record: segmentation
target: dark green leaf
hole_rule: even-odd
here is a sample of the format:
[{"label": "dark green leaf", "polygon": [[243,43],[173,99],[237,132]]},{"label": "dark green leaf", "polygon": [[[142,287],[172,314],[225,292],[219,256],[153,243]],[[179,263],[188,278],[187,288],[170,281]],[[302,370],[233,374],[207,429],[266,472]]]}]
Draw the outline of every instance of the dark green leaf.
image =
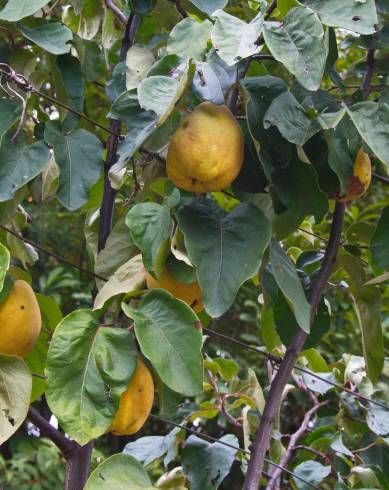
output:
[{"label": "dark green leaf", "polygon": [[314,91],[318,89],[323,75],[326,62],[326,49],[324,39],[324,31],[320,22],[313,10],[303,7],[296,7],[288,12],[282,23],[280,22],[265,22],[264,33],[266,44],[273,56],[285,66],[296,77],[300,84],[308,90]]},{"label": "dark green leaf", "polygon": [[[313,484],[317,485],[321,483],[331,472],[331,466],[325,466],[320,463],[316,461],[305,461],[294,468],[294,473],[304,479]],[[295,484],[299,490],[309,490],[312,488],[311,486],[300,481],[301,480],[294,479]]]},{"label": "dark green leaf", "polygon": [[139,15],[145,15],[149,13],[155,6],[157,2],[157,0],[128,0],[128,3],[132,12]]},{"label": "dark green leaf", "polygon": [[1,243],[0,244],[0,292],[2,291],[6,274],[9,268],[10,262],[10,254],[7,248]]},{"label": "dark green leaf", "polygon": [[201,351],[202,345],[202,336],[198,326],[199,322],[197,317],[188,305],[182,301],[176,299],[163,289],[156,289],[151,291],[144,296],[136,309],[125,304],[121,304],[126,315],[134,319],[136,336],[143,354],[149,359],[164,383],[176,392],[189,396],[193,396],[202,392],[203,370]]},{"label": "dark green leaf", "polygon": [[194,5],[200,10],[210,16],[217,10],[220,9],[224,9],[224,8],[228,2],[228,0],[190,0],[190,2]]},{"label": "dark green leaf", "polygon": [[372,260],[376,267],[383,269],[389,268],[389,205],[383,211],[375,232],[373,236],[370,244],[371,248]]},{"label": "dark green leaf", "polygon": [[[211,443],[192,435],[187,440],[184,448],[182,452],[182,465],[190,483],[191,490],[216,490],[229,473],[235,458],[236,450],[225,446],[217,442]],[[227,443],[233,446],[239,447],[239,442],[236,436],[228,434],[219,439],[223,442]]]},{"label": "dark green leaf", "polygon": [[369,427],[375,434],[383,436],[389,434],[389,423],[388,410],[371,404],[368,409],[366,419],[366,421]]},{"label": "dark green leaf", "polygon": [[48,22],[42,19],[31,19],[27,24],[18,24],[19,29],[26,38],[32,41],[39,46],[50,53],[57,55],[69,53],[71,47],[69,43],[73,38],[72,31],[65,25],[59,22]]},{"label": "dark green leaf", "polygon": [[20,104],[6,98],[0,98],[0,112],[1,116],[0,121],[0,143],[4,133],[6,133],[20,117],[21,108]]},{"label": "dark green leaf", "polygon": [[87,309],[73,311],[60,322],[55,331],[51,341],[46,364],[47,385],[46,398],[52,412],[56,415],[65,431],[74,439],[82,445],[103,434],[109,427],[118,408],[120,396],[128,385],[136,367],[136,353],[134,339],[127,329],[100,326],[98,315]]},{"label": "dark green leaf", "polygon": [[184,234],[185,243],[190,260],[196,267],[199,281],[203,295],[203,302],[206,310],[212,317],[218,317],[225,313],[232,304],[240,286],[257,272],[262,259],[262,255],[270,240],[271,230],[270,224],[261,211],[253,205],[248,203],[239,204],[229,215],[219,208],[212,201],[191,203],[182,207],[178,213],[178,223]]},{"label": "dark green leaf", "polygon": [[24,134],[20,134],[13,145],[10,140],[14,134],[14,130],[10,130],[2,139],[0,147],[0,202],[12,199],[15,191],[29,182],[35,177],[40,174],[49,163],[50,157],[50,152],[48,147],[42,140],[29,145]]},{"label": "dark green leaf", "polygon": [[69,134],[62,134],[58,124],[53,121],[46,125],[45,136],[45,140],[53,147],[56,161],[60,169],[58,198],[63,205],[70,210],[76,210],[88,201],[88,194],[92,185],[97,181],[103,166],[102,153],[103,149],[100,140],[93,134],[83,129],[78,129]]},{"label": "dark green leaf", "polygon": [[298,324],[305,332],[309,333],[310,331],[311,308],[306,298],[303,287],[294,265],[276,240],[272,240],[270,247],[270,261],[273,274],[279,287],[289,302],[296,318]]},{"label": "dark green leaf", "polygon": [[172,224],[170,214],[172,208],[178,204],[180,197],[179,189],[174,189],[171,195],[165,199],[162,205],[157,203],[140,203],[131,208],[126,217],[126,224],[129,229],[133,243],[141,250],[144,264],[147,269],[151,271],[155,266],[159,269],[163,263],[167,253],[167,246],[168,240],[172,231]]}]

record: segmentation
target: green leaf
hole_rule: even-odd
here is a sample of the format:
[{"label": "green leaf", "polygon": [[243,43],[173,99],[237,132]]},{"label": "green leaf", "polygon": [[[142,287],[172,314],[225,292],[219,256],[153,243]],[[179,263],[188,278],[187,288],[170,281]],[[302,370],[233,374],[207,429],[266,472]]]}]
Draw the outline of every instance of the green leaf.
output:
[{"label": "green leaf", "polygon": [[200,10],[210,16],[219,9],[224,9],[224,8],[228,2],[228,0],[188,0]]},{"label": "green leaf", "polygon": [[162,264],[167,253],[167,242],[172,231],[172,224],[170,214],[172,208],[178,204],[180,197],[179,189],[174,189],[171,195],[165,199],[162,205],[157,203],[139,203],[132,207],[128,213],[125,220],[126,224],[130,230],[131,237],[136,246],[141,250],[144,264],[147,269],[151,271],[154,267]]},{"label": "green leaf", "polygon": [[210,443],[192,435],[187,440],[184,448],[182,452],[182,464],[189,481],[191,490],[216,490],[229,473],[237,451],[222,444],[223,442],[239,448],[239,442],[236,436],[228,434],[220,438],[221,443],[216,442]]},{"label": "green leaf", "polygon": [[[297,475],[306,480],[310,483],[317,485],[321,483],[331,472],[331,466],[325,466],[320,463],[316,461],[304,461],[304,462],[295,467],[293,471]],[[306,484],[295,478],[294,477],[294,482],[299,490],[310,490],[313,486]]]},{"label": "green leaf", "polygon": [[389,205],[382,212],[382,214],[370,244],[373,264],[377,267],[383,269],[389,268]]},{"label": "green leaf", "polygon": [[155,289],[146,294],[142,299],[136,309],[122,303],[122,308],[126,315],[133,319],[135,323],[135,333],[143,354],[148,358],[165,384],[174,391],[189,396],[195,396],[203,391],[203,366],[201,353],[202,343],[202,336],[198,328],[199,321],[196,315],[186,303],[176,299],[163,289]]},{"label": "green leaf", "polygon": [[195,65],[189,60],[183,73],[179,80],[166,76],[156,75],[158,76],[151,76],[141,81],[138,87],[138,97],[140,106],[147,111],[152,111],[159,116],[158,123],[160,127],[167,119],[174,109],[175,105],[182,95],[191,81],[193,77]]},{"label": "green leaf", "polygon": [[119,294],[128,293],[142,288],[146,278],[146,271],[144,267],[141,255],[137,255],[121,266],[117,270],[102,287],[99,291],[94,302],[94,309],[101,309],[110,298]]},{"label": "green leaf", "polygon": [[126,76],[126,86],[127,90],[131,90],[137,88],[139,84],[146,76],[151,67],[154,63],[154,56],[151,50],[147,48],[138,46],[133,46],[127,51],[126,63],[128,70]]},{"label": "green leaf", "polygon": [[130,456],[125,454],[115,454],[104,461],[92,472],[83,490],[153,490],[154,488],[144,468],[137,460]]},{"label": "green leaf", "polygon": [[380,290],[373,286],[364,286],[357,295],[352,295],[354,307],[362,335],[363,352],[366,363],[366,367],[368,375],[372,382],[376,383],[384,365],[384,346],[381,322],[381,309],[382,303]]},{"label": "green leaf", "polygon": [[215,104],[224,104],[224,95],[220,80],[208,62],[196,62],[196,72],[193,81],[192,87],[195,92],[201,99],[213,102]]},{"label": "green leaf", "polygon": [[8,1],[4,8],[0,12],[0,19],[5,20],[10,22],[14,22],[24,18],[33,14],[46,5],[50,0],[8,0]]},{"label": "green leaf", "polygon": [[31,387],[32,383],[30,371],[24,361],[20,358],[16,356],[9,356],[4,354],[0,354],[0,404],[1,408],[0,413],[0,444],[2,444],[12,436],[24,421],[26,417],[30,403]]},{"label": "green leaf", "polygon": [[[51,297],[43,295],[39,293],[35,293],[40,308],[42,320],[42,328],[37,341],[33,349],[28,355],[25,360],[31,372],[39,375],[44,376],[45,372],[45,367],[48,349],[52,333],[57,324],[62,320],[62,313],[58,305]],[[46,391],[46,383],[45,379],[34,376],[32,378],[32,385],[31,402],[36,400]]]},{"label": "green leaf", "polygon": [[[274,319],[277,332],[285,346],[289,346],[296,334],[299,328],[292,310],[289,304],[286,300],[283,294],[279,294],[276,302],[274,306]],[[304,344],[304,349],[308,349],[317,345],[330,328],[330,318],[328,310],[323,300],[319,305],[317,315],[311,329],[311,331]]]},{"label": "green leaf", "polygon": [[270,261],[273,274],[279,287],[289,302],[296,318],[298,324],[305,332],[309,333],[310,331],[311,308],[306,298],[303,287],[294,265],[276,240],[272,240],[270,247]]},{"label": "green leaf", "polygon": [[88,201],[88,194],[91,187],[97,180],[103,167],[102,153],[103,149],[100,140],[93,134],[84,129],[78,129],[69,134],[62,134],[58,124],[54,122],[46,123],[45,140],[53,147],[56,161],[60,169],[58,199],[68,210],[76,210]]},{"label": "green leaf", "polygon": [[331,129],[335,127],[343,117],[345,111],[342,110],[336,113],[323,113],[314,118],[308,117],[304,108],[290,92],[284,92],[275,99],[271,104],[264,117],[264,126],[266,130],[272,125],[277,127],[281,134],[289,141],[296,144],[301,145],[305,144],[312,136],[322,129]]},{"label": "green leaf", "polygon": [[384,103],[380,104],[373,102],[364,102],[353,105],[351,108],[345,108],[356,127],[362,138],[380,160],[385,163],[389,172],[389,105]]},{"label": "green leaf", "polygon": [[256,43],[262,31],[263,25],[263,17],[261,13],[256,16],[249,24],[240,19],[221,10],[215,13],[217,19],[212,30],[211,38],[214,47],[220,57],[229,65],[233,65],[243,59],[258,53],[263,47]]},{"label": "green leaf", "polygon": [[125,329],[99,326],[99,316],[89,309],[73,311],[58,324],[51,341],[46,364],[47,385],[46,398],[51,410],[59,420],[64,430],[82,446],[91,440],[104,434],[110,425],[118,408],[120,396],[127,387],[135,369],[136,361],[136,351],[132,335]]},{"label": "green leaf", "polygon": [[27,24],[18,24],[19,29],[25,37],[50,53],[57,55],[69,53],[71,47],[69,43],[73,38],[72,31],[66,26],[59,22],[48,22],[42,19],[31,19]]},{"label": "green leaf", "polygon": [[10,262],[10,254],[7,248],[1,243],[0,244],[0,291],[2,291],[4,285],[4,281],[6,277],[6,274],[9,268]]},{"label": "green leaf", "polygon": [[112,168],[112,172],[116,173],[123,169],[135,152],[153,132],[157,129],[158,115],[153,111],[145,111],[140,107],[136,90],[121,93],[114,102],[108,115],[108,117],[126,122],[128,132],[125,139],[119,144],[118,153],[119,157],[118,161]]},{"label": "green leaf", "polygon": [[374,0],[364,0],[360,1],[350,0],[306,0],[305,5],[309,7],[317,13],[323,23],[330,26],[339,27],[361,34],[373,34],[376,30],[376,25],[378,22],[376,8]]},{"label": "green leaf", "polygon": [[374,432],[375,434],[383,436],[389,434],[389,423],[388,410],[381,407],[376,406],[371,403],[368,408],[366,419],[367,425],[369,426],[370,430]]},{"label": "green leaf", "polygon": [[25,185],[42,172],[45,167],[49,164],[50,156],[50,152],[48,147],[42,140],[29,145],[24,134],[20,134],[13,145],[10,140],[14,134],[14,130],[10,130],[2,139],[0,147],[0,202],[12,199],[15,191]]},{"label": "green leaf", "polygon": [[225,313],[232,304],[240,286],[258,271],[262,258],[263,253],[269,243],[271,234],[271,228],[270,224],[261,211],[253,205],[248,203],[239,204],[231,213],[226,213],[211,201],[193,203],[183,206],[178,213],[178,219],[179,225],[184,234],[185,244],[191,262],[196,266],[198,279],[203,293],[203,302],[207,313],[214,317],[218,317]]},{"label": "green leaf", "polygon": [[308,90],[314,91],[319,88],[324,71],[326,60],[326,49],[324,39],[324,30],[316,14],[311,9],[302,7],[295,7],[289,11],[282,22],[265,22],[264,29],[264,37],[266,44],[274,58],[284,64],[287,69],[295,76],[300,84]]},{"label": "green leaf", "polygon": [[20,104],[6,98],[0,98],[0,111],[1,115],[0,122],[0,144],[3,134],[5,133],[19,120],[20,116],[21,108]]},{"label": "green leaf", "polygon": [[365,283],[365,285],[374,285],[389,281],[389,272],[387,272],[370,280]]},{"label": "green leaf", "polygon": [[132,12],[135,14],[141,15],[145,15],[151,11],[155,6],[157,2],[157,0],[128,0],[128,3]]},{"label": "green leaf", "polygon": [[187,17],[175,25],[175,26],[170,33],[167,43],[167,54],[175,54],[185,59],[189,58],[202,59],[206,51],[208,39],[210,38],[211,32],[213,25],[209,20],[199,22],[191,17]]}]

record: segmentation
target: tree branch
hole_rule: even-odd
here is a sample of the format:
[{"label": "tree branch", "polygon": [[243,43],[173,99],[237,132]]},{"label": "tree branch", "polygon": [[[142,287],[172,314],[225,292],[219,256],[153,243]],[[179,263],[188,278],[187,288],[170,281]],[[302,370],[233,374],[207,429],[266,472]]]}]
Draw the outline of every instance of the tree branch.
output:
[{"label": "tree branch", "polygon": [[[307,337],[307,333],[300,328],[286,352],[277,374],[272,383],[263,414],[261,418],[261,422],[253,443],[251,453],[251,457],[249,462],[245,480],[242,490],[257,490],[262,473],[265,457],[270,440],[272,430],[276,415],[280,407],[283,391]],[[329,240],[321,267],[317,276],[313,283],[310,293],[311,315],[311,327],[316,316],[317,307],[321,298],[324,288],[330,276],[333,266],[335,262],[340,242],[344,215],[345,211],[345,204],[337,202],[333,218]]]},{"label": "tree branch", "polygon": [[125,25],[127,25],[128,19],[126,15],[117,7],[113,1],[114,0],[105,0],[106,7],[111,10],[119,21]]},{"label": "tree branch", "polygon": [[60,449],[63,454],[65,458],[68,458],[75,447],[75,443],[67,438],[47,421],[34,407],[30,407],[27,416],[30,421],[39,428],[41,434],[49,439]]},{"label": "tree branch", "polygon": [[[99,253],[104,248],[112,227],[112,219],[116,190],[112,188],[109,178],[109,172],[112,167],[117,161],[117,153],[118,145],[120,140],[121,122],[117,120],[111,119],[109,124],[110,136],[107,142],[107,156],[104,168],[104,186],[103,197],[100,209],[100,222],[98,240],[98,249]],[[120,60],[125,61],[129,48],[132,46],[136,32],[140,24],[141,18],[137,15],[131,15],[127,23],[124,37],[122,43],[120,54]]]},{"label": "tree branch", "polygon": [[[323,402],[321,403],[316,403],[311,409],[306,412],[302,422],[300,426],[296,432],[290,437],[289,443],[285,453],[280,462],[279,465],[285,467],[287,466],[291,458],[293,453],[296,449],[296,445],[299,439],[304,435],[308,428],[308,425],[313,416],[317,411],[317,410],[328,402]],[[273,473],[271,479],[267,485],[266,490],[274,490],[275,486],[283,471],[281,468],[276,468]]]}]

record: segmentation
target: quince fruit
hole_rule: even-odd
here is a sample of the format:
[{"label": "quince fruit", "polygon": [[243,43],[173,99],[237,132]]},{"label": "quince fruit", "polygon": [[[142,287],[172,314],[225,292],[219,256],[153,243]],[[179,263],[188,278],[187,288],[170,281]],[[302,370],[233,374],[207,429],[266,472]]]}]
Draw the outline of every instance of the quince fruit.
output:
[{"label": "quince fruit", "polygon": [[191,283],[186,283],[179,281],[171,274],[167,268],[165,267],[158,281],[147,272],[146,281],[148,289],[162,288],[169,292],[175,297],[185,302],[191,306],[195,312],[199,312],[203,310],[202,296],[200,287],[197,282]]},{"label": "quince fruit", "polygon": [[0,304],[0,352],[6,354],[25,358],[33,348],[41,330],[41,315],[39,306],[33,290],[29,284],[23,280],[16,280],[13,285],[11,290],[4,302]]},{"label": "quince fruit", "polygon": [[360,198],[367,190],[370,184],[371,180],[371,163],[369,155],[365,153],[361,148],[357,154],[353,169],[353,175],[349,182],[348,189],[346,195],[342,196],[335,196],[335,200],[342,202],[348,202],[348,201]]},{"label": "quince fruit", "polygon": [[153,404],[154,394],[154,385],[152,375],[141,359],[138,358],[135,372],[127,388],[122,394],[120,399],[119,408],[111,425],[107,432],[111,432],[117,435],[131,435],[139,431],[144,424],[150,413]]},{"label": "quince fruit", "polygon": [[218,191],[228,186],[238,175],[242,167],[244,155],[244,138],[240,126],[226,105],[218,105],[208,102],[203,102],[188,116],[184,120],[181,126],[172,137],[169,145],[167,157],[167,172],[170,178],[177,187],[191,192],[209,192]]}]

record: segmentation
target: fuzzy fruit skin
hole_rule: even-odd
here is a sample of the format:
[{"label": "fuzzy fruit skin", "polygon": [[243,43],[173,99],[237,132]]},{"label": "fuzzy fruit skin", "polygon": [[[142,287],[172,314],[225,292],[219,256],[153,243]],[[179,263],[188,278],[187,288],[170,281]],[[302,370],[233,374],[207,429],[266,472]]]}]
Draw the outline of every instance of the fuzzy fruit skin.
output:
[{"label": "fuzzy fruit skin", "polygon": [[153,404],[154,394],[154,386],[153,379],[150,372],[145,365],[142,360],[138,358],[135,372],[127,388],[121,396],[118,410],[112,423],[108,431],[116,435],[131,435],[139,431],[149,416]]},{"label": "fuzzy fruit skin", "polygon": [[216,105],[209,102],[203,102],[184,120],[181,126],[175,133],[170,142],[167,157],[167,172],[170,178],[177,187],[188,191],[201,193],[218,191],[228,186],[238,175],[242,167],[244,155],[244,138],[240,126],[226,105]]},{"label": "fuzzy fruit skin", "polygon": [[177,280],[171,275],[167,269],[164,269],[158,281],[147,272],[146,281],[148,289],[162,288],[168,291],[176,298],[184,301],[192,307],[195,312],[199,312],[203,310],[202,296],[200,287],[197,282],[188,284],[187,283],[183,283]]},{"label": "fuzzy fruit skin", "polygon": [[353,171],[353,175],[349,183],[348,190],[346,195],[336,199],[337,201],[342,202],[348,202],[348,201],[360,198],[367,190],[370,184],[371,180],[371,163],[369,155],[365,153],[361,148],[358,152],[354,165]]},{"label": "fuzzy fruit skin", "polygon": [[0,306],[0,352],[4,354],[15,355],[23,358],[27,356],[34,346],[41,329],[41,315],[39,306],[33,290],[29,284],[23,280],[16,280],[8,296]]}]

